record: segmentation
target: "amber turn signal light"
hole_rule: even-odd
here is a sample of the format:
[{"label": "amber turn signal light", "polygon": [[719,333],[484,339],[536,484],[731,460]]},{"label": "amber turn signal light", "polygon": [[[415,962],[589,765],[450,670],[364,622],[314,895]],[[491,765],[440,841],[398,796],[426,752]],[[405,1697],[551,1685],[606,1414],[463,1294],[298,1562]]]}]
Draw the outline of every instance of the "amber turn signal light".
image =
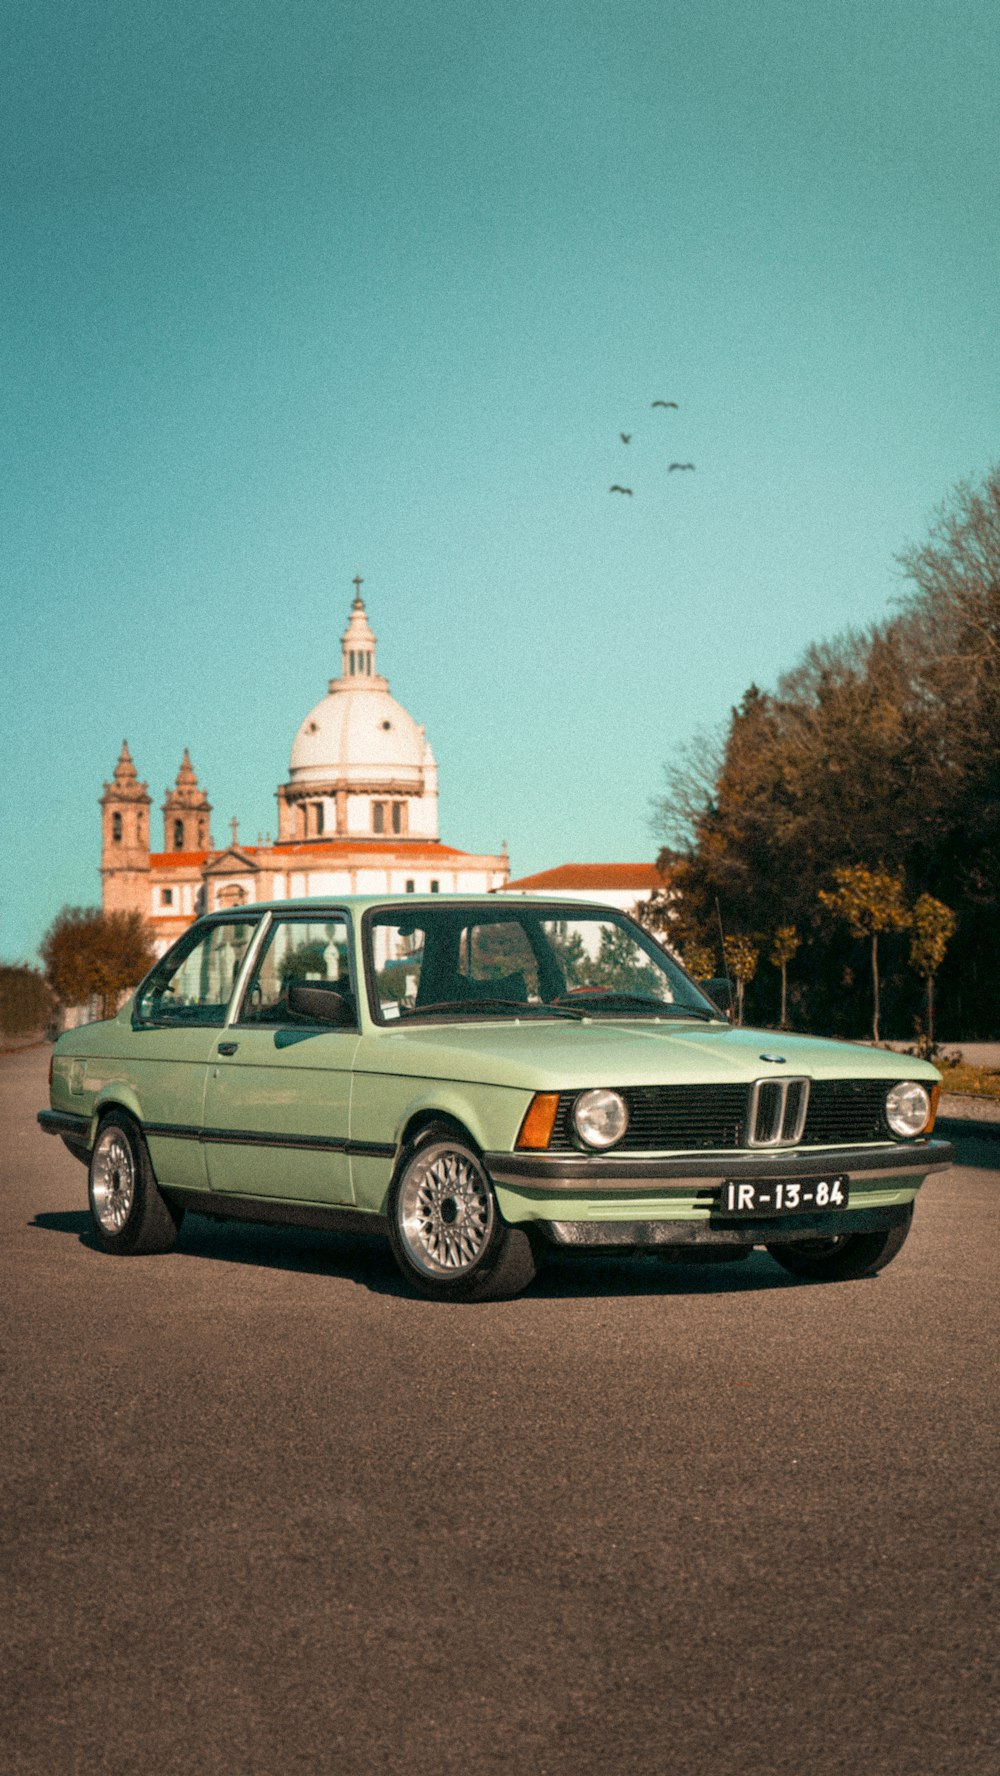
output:
[{"label": "amber turn signal light", "polygon": [[524,1118],[517,1142],[517,1148],[543,1149],[548,1147],[559,1103],[559,1093],[540,1093],[535,1095]]},{"label": "amber turn signal light", "polygon": [[930,1096],[931,1100],[930,1111],[927,1123],[923,1132],[928,1136],[932,1133],[935,1123],[942,1087],[940,1082],[931,1088]]}]

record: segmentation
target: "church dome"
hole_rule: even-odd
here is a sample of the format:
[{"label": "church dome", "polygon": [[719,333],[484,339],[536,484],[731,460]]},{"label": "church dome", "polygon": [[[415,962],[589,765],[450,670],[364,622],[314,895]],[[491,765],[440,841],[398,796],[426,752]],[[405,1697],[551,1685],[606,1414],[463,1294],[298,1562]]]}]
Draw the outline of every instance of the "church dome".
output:
[{"label": "church dome", "polygon": [[401,786],[409,783],[419,792],[425,769],[435,763],[423,729],[389,692],[388,682],[375,672],[375,638],[360,595],[355,598],[348,626],[342,638],[343,676],[329,681],[328,694],[307,714],[294,739],[290,761],[290,781],[293,786],[331,782],[376,784],[381,780]]}]

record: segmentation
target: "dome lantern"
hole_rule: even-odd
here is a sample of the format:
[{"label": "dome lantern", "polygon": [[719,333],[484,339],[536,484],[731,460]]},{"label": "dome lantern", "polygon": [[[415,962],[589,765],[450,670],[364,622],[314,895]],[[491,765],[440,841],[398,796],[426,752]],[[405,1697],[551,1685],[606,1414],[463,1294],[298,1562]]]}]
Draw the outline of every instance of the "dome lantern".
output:
[{"label": "dome lantern", "polygon": [[279,841],[349,837],[438,839],[437,765],[423,729],[390,693],[388,681],[376,671],[376,638],[369,623],[358,574],[347,627],[342,636],[342,674],[329,681],[327,695],[307,715],[293,741],[288,782],[279,791]]},{"label": "dome lantern", "polygon": [[[341,682],[351,689],[377,688],[387,690],[387,682],[376,673],[376,638],[370,626],[361,593],[362,577],[358,573],[353,582],[356,594],[352,604],[348,625],[342,637],[342,669]],[[331,693],[338,681],[330,680]]]}]

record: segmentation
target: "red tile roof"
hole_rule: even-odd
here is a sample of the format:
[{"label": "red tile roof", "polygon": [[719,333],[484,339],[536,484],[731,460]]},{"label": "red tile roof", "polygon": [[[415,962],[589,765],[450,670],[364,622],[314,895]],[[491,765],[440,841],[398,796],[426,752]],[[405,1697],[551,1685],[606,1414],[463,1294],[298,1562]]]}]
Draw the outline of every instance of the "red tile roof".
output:
[{"label": "red tile roof", "polygon": [[[349,839],[305,842],[266,846],[239,844],[236,849],[252,860],[265,861],[268,868],[281,868],[285,860],[308,859],[328,862],[357,857],[433,862],[477,856],[439,842],[402,839],[375,840]],[[231,846],[220,850],[188,852],[169,851],[150,854],[150,865],[159,871],[169,868],[202,868],[209,858],[224,856]]]},{"label": "red tile roof", "polygon": [[[438,842],[400,840],[354,840],[348,839],[328,842],[316,841],[293,844],[288,842],[272,849],[270,855],[271,867],[280,867],[281,860],[287,858],[318,858],[334,860],[361,855],[371,858],[420,859],[431,861],[447,858],[459,859],[473,855]],[[247,847],[247,851],[255,851],[257,847]]]},{"label": "red tile roof", "polygon": [[622,890],[648,891],[664,886],[664,880],[654,863],[569,863],[509,882],[506,887],[513,890],[554,889]]}]

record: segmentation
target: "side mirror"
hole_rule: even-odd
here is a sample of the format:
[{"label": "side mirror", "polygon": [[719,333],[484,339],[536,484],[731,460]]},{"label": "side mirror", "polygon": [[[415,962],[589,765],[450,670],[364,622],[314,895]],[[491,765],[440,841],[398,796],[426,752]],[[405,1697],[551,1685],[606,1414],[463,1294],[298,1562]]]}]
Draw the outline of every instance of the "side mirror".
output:
[{"label": "side mirror", "polygon": [[289,985],[287,995],[287,1007],[293,1017],[300,1017],[305,1021],[343,1028],[354,1028],[356,1023],[354,1012],[347,998],[332,986],[318,983],[293,983]]}]

